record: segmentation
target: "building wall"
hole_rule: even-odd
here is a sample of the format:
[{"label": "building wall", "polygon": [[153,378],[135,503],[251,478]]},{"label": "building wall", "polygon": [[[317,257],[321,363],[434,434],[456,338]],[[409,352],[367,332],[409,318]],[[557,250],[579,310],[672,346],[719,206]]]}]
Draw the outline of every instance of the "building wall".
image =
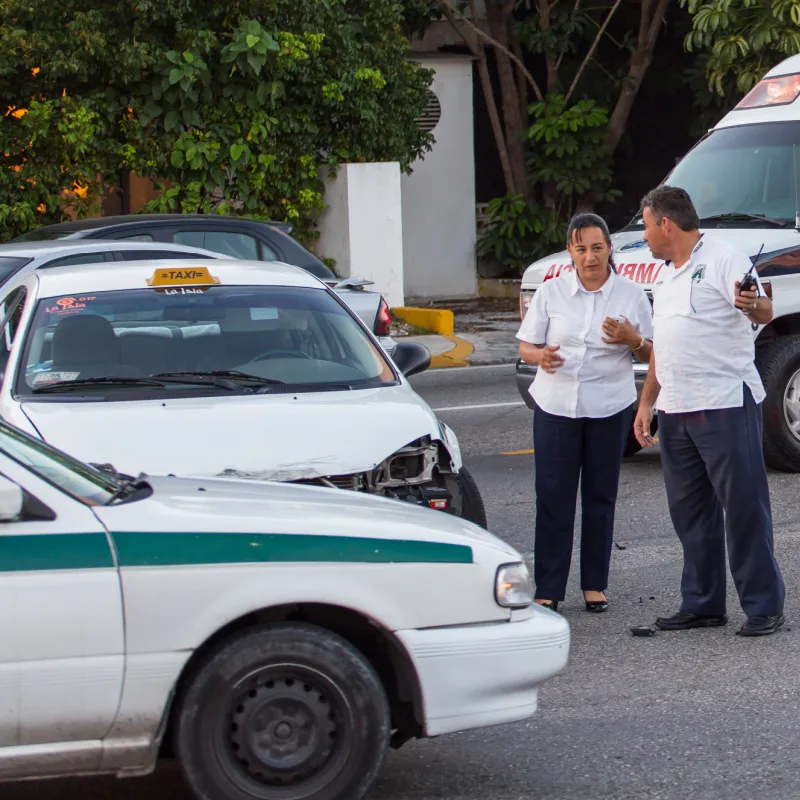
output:
[{"label": "building wall", "polygon": [[475,296],[477,289],[476,255],[475,172],[473,130],[473,63],[471,58],[434,54],[415,57],[424,67],[436,70],[432,88],[441,105],[441,118],[432,132],[436,140],[432,151],[413,164],[413,174],[402,176],[404,280],[406,298],[452,298]]}]

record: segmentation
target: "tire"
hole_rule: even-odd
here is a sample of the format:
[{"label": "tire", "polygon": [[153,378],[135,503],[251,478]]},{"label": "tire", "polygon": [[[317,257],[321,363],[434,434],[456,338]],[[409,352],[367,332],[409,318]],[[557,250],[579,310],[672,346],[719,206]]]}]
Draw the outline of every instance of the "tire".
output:
[{"label": "tire", "polygon": [[470,472],[463,466],[459,472],[458,481],[461,497],[461,517],[485,529],[487,528],[487,521],[485,507],[480,492],[476,483]]},{"label": "tire", "polygon": [[296,623],[279,623],[250,629],[220,645],[203,660],[178,699],[175,721],[175,751],[186,781],[198,800],[356,800],[363,797],[379,773],[390,739],[390,714],[386,694],[375,671],[359,651],[342,638],[318,626]]},{"label": "tire", "polygon": [[[762,407],[763,419],[763,448],[766,465],[776,470],[792,473],[800,472],[800,420],[797,413],[800,404],[787,403],[787,392],[800,398],[796,391],[800,386],[800,335],[782,337],[757,349],[756,363],[767,394]],[[793,433],[787,416],[796,420],[798,434]],[[794,383],[795,392],[789,391]]]}]

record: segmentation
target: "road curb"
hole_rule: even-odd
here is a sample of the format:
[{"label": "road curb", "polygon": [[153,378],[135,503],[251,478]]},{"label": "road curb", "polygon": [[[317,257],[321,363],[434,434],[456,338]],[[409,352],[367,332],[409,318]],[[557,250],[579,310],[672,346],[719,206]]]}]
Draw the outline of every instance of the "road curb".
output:
[{"label": "road curb", "polygon": [[403,306],[392,308],[390,313],[414,326],[451,338],[454,332],[454,313],[447,309],[438,309]]},{"label": "road curb", "polygon": [[465,359],[474,352],[474,346],[469,342],[461,338],[454,335],[442,335],[453,343],[453,347],[444,353],[431,356],[431,369],[444,368],[465,367],[470,365]]}]

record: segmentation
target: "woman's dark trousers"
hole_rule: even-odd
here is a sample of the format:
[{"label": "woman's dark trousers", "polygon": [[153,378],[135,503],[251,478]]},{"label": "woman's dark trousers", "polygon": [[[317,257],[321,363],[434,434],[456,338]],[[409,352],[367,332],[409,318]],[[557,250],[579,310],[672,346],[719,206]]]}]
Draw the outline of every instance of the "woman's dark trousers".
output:
[{"label": "woman's dark trousers", "polygon": [[533,431],[535,460],[536,517],[534,551],[534,574],[537,599],[564,600],[571,561],[578,488],[580,484],[582,511],[580,568],[581,572],[581,588],[585,591],[605,591],[607,587],[619,479],[624,448],[632,424],[633,406],[607,418],[569,418],[550,414],[537,407],[534,413]]}]

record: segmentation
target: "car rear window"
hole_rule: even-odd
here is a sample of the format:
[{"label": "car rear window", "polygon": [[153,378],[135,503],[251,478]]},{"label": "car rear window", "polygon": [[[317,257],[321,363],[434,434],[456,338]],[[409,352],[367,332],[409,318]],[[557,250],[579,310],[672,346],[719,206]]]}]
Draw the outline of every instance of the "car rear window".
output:
[{"label": "car rear window", "polygon": [[232,258],[251,260],[259,260],[258,243],[255,238],[246,234],[223,231],[210,231],[192,230],[190,231],[178,231],[173,236],[173,241],[177,244],[198,247],[221,253]]},{"label": "car rear window", "polygon": [[0,284],[6,280],[17,271],[31,261],[31,259],[26,257],[4,257],[0,256]]}]

